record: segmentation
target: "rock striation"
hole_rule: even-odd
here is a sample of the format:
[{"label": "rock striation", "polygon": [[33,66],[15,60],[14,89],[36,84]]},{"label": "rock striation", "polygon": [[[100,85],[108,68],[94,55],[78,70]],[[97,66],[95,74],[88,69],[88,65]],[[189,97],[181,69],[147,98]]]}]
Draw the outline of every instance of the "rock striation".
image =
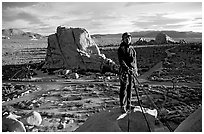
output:
[{"label": "rock striation", "polygon": [[104,54],[101,54],[101,53],[97,45],[86,30],[82,28],[68,28],[59,26],[58,28],[57,26],[57,31],[55,34],[49,35],[48,40],[48,44],[46,56],[45,61],[43,68],[50,69],[55,69],[64,68],[74,70],[96,71],[112,71],[117,70],[117,65],[110,59],[106,58]]},{"label": "rock striation", "polygon": [[[76,132],[129,132],[127,131],[134,132],[148,132],[149,130],[141,111],[140,107],[138,105],[132,112],[128,114],[122,114],[120,108],[113,108],[112,110],[108,110],[102,111],[99,113],[97,113],[88,118],[88,120],[82,125],[78,128],[77,127]],[[166,129],[163,131],[168,131],[165,127],[157,126],[155,124],[155,116],[157,116],[157,112],[156,110],[152,110],[145,108],[143,108],[145,112],[146,117],[148,118],[148,122],[151,129],[151,131],[157,131],[156,129],[160,128]],[[129,131],[128,128],[128,119],[129,121]]]}]

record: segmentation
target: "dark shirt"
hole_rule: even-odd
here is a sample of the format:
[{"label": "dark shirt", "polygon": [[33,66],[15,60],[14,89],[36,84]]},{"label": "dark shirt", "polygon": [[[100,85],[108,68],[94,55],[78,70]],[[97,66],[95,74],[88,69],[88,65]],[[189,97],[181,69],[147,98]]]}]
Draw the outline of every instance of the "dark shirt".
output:
[{"label": "dark shirt", "polygon": [[118,56],[120,67],[120,71],[127,71],[128,69],[127,67],[131,68],[129,69],[133,69],[137,72],[138,71],[137,64],[136,56],[136,52],[132,46],[128,45],[126,45],[123,41],[120,45],[120,47],[118,49]]}]

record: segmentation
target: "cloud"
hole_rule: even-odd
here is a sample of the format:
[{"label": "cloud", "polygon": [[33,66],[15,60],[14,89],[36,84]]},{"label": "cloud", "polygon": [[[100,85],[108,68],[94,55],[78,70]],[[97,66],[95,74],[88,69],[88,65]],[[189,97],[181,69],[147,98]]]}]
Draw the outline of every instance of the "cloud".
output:
[{"label": "cloud", "polygon": [[42,24],[43,22],[39,19],[37,19],[39,18],[33,15],[28,13],[22,12],[23,13],[19,13],[17,16],[18,19],[20,19],[30,22],[30,24]]},{"label": "cloud", "polygon": [[3,20],[5,21],[9,21],[22,20],[29,22],[31,24],[42,24],[43,22],[34,15],[24,12],[21,12],[17,14],[13,14],[13,16],[8,16],[10,17],[6,16],[3,16]]},{"label": "cloud", "polygon": [[12,8],[19,8],[31,6],[35,5],[39,2],[2,2],[2,7],[3,9]]},{"label": "cloud", "polygon": [[125,7],[133,6],[142,5],[149,5],[162,4],[166,2],[127,2],[129,3],[125,4]]},{"label": "cloud", "polygon": [[157,15],[147,16],[141,16],[139,17],[139,21],[133,21],[133,25],[134,25],[142,29],[144,28],[145,29],[152,29],[152,28],[156,29],[159,28],[157,29],[164,28],[168,28],[172,27],[171,28],[175,27],[175,28],[183,26],[181,24],[177,24],[183,22],[188,21],[188,19],[168,18],[163,16],[167,15],[165,14],[155,14]]},{"label": "cloud", "polygon": [[196,18],[194,18],[194,20],[198,20],[202,21],[202,18],[200,17]]},{"label": "cloud", "polygon": [[179,28],[179,29],[185,26],[181,24],[169,24],[164,26],[166,27],[164,28],[169,29],[175,29]]},{"label": "cloud", "polygon": [[190,27],[197,23],[202,23],[202,12],[201,7],[202,3],[171,2],[166,3],[162,2],[128,2],[130,3],[122,2],[41,2],[37,3],[25,2],[15,2],[9,3],[3,2],[2,7],[2,27],[8,27],[25,28],[29,30],[34,32],[39,31],[43,33],[51,33],[55,32],[57,26],[62,25],[70,27],[82,27],[93,33],[116,33],[126,31],[130,32],[136,30],[150,29],[167,28],[182,28],[182,26],[189,26],[193,31],[193,27]]}]

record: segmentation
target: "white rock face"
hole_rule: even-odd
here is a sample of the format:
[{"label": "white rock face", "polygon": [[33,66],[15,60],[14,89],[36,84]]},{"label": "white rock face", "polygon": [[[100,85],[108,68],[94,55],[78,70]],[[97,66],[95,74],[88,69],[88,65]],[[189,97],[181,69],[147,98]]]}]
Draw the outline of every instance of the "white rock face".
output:
[{"label": "white rock face", "polygon": [[106,58],[104,54],[101,54],[99,48],[86,30],[81,28],[70,28],[60,27],[60,25],[57,29],[57,33],[53,34],[48,37],[48,43],[47,52],[44,65],[43,68],[52,69],[64,68],[68,69],[85,70],[91,70],[100,71],[105,68],[109,68],[111,70],[117,69],[117,65],[110,59]]},{"label": "white rock face", "polygon": [[34,111],[32,111],[32,112],[26,115],[19,120],[25,124],[23,125],[32,125],[39,126],[40,125],[42,121],[42,117],[41,116],[38,112]]}]

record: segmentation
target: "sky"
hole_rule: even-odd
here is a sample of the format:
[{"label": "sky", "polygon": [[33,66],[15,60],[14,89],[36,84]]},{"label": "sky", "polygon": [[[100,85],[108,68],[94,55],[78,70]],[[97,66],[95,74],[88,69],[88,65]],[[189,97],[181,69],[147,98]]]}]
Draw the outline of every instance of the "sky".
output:
[{"label": "sky", "polygon": [[2,28],[18,28],[26,32],[33,32],[38,33],[43,35],[47,35],[55,33],[57,26],[73,27],[73,28],[77,27],[84,28],[91,34],[109,34],[139,31],[156,30],[166,30],[185,31],[202,32],[202,2],[2,2]]}]

